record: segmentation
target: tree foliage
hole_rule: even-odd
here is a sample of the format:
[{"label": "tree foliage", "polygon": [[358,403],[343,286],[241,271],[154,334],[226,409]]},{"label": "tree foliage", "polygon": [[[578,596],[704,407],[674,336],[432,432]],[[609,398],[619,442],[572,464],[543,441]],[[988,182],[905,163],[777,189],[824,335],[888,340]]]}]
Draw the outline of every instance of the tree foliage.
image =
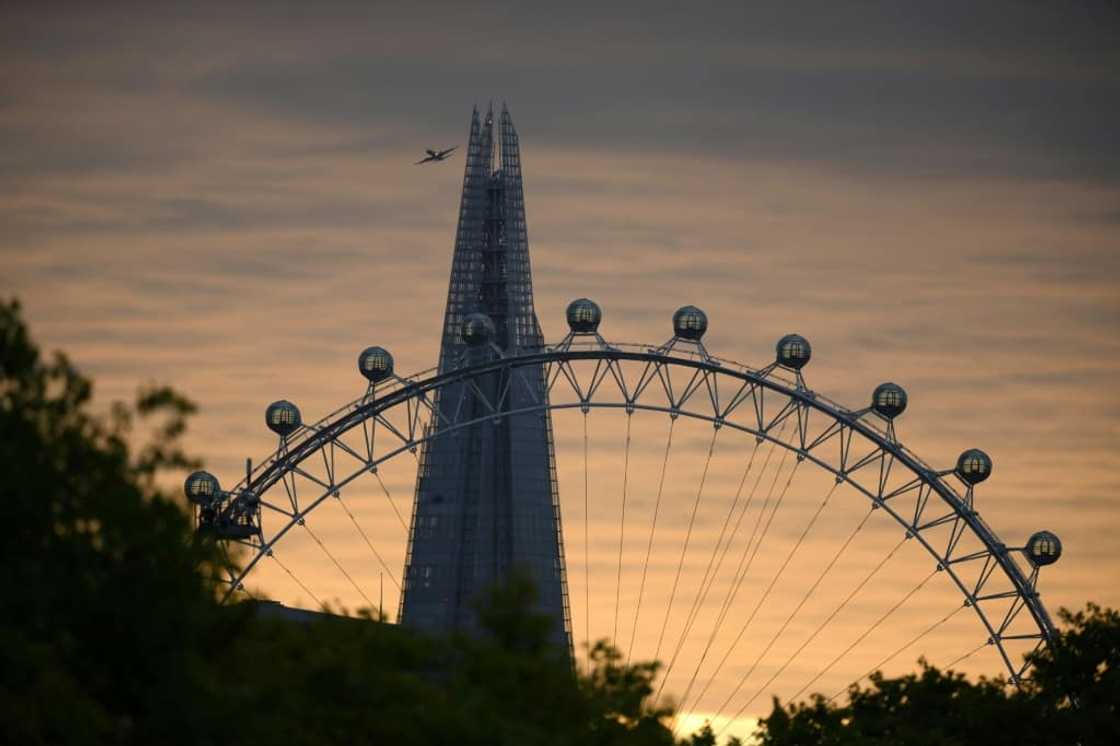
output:
[{"label": "tree foliage", "polygon": [[[0,536],[0,561],[5,580],[0,602],[0,668],[3,672],[3,722],[12,743],[81,743],[190,737],[193,720],[181,704],[197,694],[205,636],[215,628],[209,577],[220,562],[214,548],[192,539],[187,516],[178,503],[155,489],[153,477],[160,469],[184,463],[174,444],[193,405],[180,397],[155,390],[141,393],[136,413],[118,405],[107,419],[89,412],[92,386],[61,353],[45,361],[29,336],[15,303],[0,303],[0,462],[4,465],[0,496],[7,522]],[[134,417],[164,419],[154,440],[133,460],[127,438]],[[162,719],[138,717],[139,712],[166,712]]]},{"label": "tree foliage", "polygon": [[1034,666],[1030,678],[1017,688],[1001,678],[968,681],[963,674],[940,670],[921,660],[919,672],[892,679],[873,673],[868,686],[851,685],[846,703],[834,704],[817,694],[808,701],[783,705],[775,698],[771,714],[761,721],[759,741],[763,746],[830,746],[896,744],[951,746],[979,743],[1014,746],[1054,744],[1112,744],[1120,740],[1120,672],[1120,613],[1091,604],[1075,614],[1063,609],[1059,614],[1066,628],[1050,645],[1029,656]]},{"label": "tree foliage", "polygon": [[[162,474],[196,466],[180,444],[194,404],[167,386],[145,387],[131,407],[116,403],[104,417],[91,413],[92,384],[61,354],[44,359],[28,334],[17,303],[0,303],[0,497],[7,521],[0,538],[3,592],[0,596],[0,741],[21,744],[514,744],[673,745],[669,723],[674,708],[650,704],[658,663],[627,664],[606,641],[592,646],[590,670],[576,676],[566,655],[548,645],[548,622],[533,614],[533,587],[521,579],[492,590],[479,609],[484,635],[436,640],[387,624],[333,615],[306,624],[269,618],[250,604],[224,608],[216,602],[216,578],[228,560],[212,542],[196,538],[181,500],[161,492]],[[834,704],[818,696],[807,702],[774,705],[755,739],[764,746],[831,744],[1091,744],[1120,742],[1120,613],[1090,604],[1083,611],[1060,613],[1067,630],[1033,657],[1033,678],[1018,689],[999,679],[969,682],[963,675],[929,666],[901,678],[872,675],[869,686],[851,686],[847,702]],[[715,746],[712,730],[704,727],[681,744]],[[135,446],[140,428],[151,437]]]},{"label": "tree foliage", "polygon": [[[644,702],[658,667],[653,664],[622,665],[617,651],[601,643],[591,653],[597,666],[582,679],[574,674],[567,656],[546,644],[548,623],[531,613],[532,587],[519,581],[493,591],[479,613],[487,635],[439,641],[367,619],[326,618],[307,624],[268,618],[250,604],[229,608],[216,603],[216,574],[225,560],[214,544],[196,538],[180,500],[160,492],[161,474],[196,465],[180,446],[194,404],[167,386],[143,389],[132,406],[117,404],[104,417],[91,413],[92,384],[61,354],[45,360],[33,343],[15,302],[0,304],[0,494],[8,524],[0,535],[0,567],[5,568],[0,614],[0,741],[23,744],[363,744],[672,744],[667,709],[651,710]],[[132,442],[141,425],[152,439],[135,447]]]}]

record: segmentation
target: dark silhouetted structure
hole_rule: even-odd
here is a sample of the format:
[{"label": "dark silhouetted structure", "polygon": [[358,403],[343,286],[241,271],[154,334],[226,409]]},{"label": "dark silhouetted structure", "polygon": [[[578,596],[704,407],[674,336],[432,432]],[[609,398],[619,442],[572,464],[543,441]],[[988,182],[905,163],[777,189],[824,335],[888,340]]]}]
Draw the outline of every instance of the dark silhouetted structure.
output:
[{"label": "dark silhouetted structure", "polygon": [[[463,382],[440,390],[430,431],[445,428],[448,432],[425,442],[420,458],[400,614],[401,623],[431,632],[478,631],[473,605],[480,592],[517,574],[531,579],[537,588],[539,610],[555,620],[553,635],[556,644],[571,650],[569,617],[550,412],[512,414],[455,431],[447,424],[483,416],[478,397],[466,396]],[[481,121],[477,108],[472,118],[439,365],[441,373],[470,363],[542,348],[543,340],[534,308],[517,132],[505,107],[496,122],[492,107]],[[512,387],[507,369],[476,381],[491,402],[502,398],[502,411],[509,412],[548,401],[543,369],[522,369]]]}]

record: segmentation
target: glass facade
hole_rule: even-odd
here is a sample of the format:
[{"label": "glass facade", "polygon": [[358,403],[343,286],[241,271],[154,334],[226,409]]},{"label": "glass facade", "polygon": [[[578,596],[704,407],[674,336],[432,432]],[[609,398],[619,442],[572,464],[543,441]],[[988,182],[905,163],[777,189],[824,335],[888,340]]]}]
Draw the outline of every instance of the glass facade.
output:
[{"label": "glass facade", "polygon": [[[503,391],[502,410],[527,409],[549,400],[542,367],[496,371],[441,388],[434,405],[441,414],[428,424],[429,439],[421,447],[415,509],[410,533],[400,614],[402,624],[438,634],[479,631],[474,601],[491,586],[520,576],[531,580],[537,589],[537,610],[553,620],[552,636],[557,646],[570,651],[565,578],[550,414],[537,412],[496,416],[475,392],[494,403]],[[542,349],[543,337],[534,308],[517,133],[507,111],[473,115],[467,151],[462,196],[443,331],[439,371],[454,371],[465,359],[474,362],[494,353],[485,343],[492,343],[508,354]],[[483,417],[488,420],[440,437],[440,427]],[[514,385],[511,376],[524,378]]]}]

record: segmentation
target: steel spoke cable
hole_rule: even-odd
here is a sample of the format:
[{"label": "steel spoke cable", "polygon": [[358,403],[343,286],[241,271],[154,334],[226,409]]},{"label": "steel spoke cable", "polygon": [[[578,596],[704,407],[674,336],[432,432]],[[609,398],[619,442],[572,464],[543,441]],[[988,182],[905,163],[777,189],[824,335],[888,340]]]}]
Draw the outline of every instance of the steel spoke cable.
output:
[{"label": "steel spoke cable", "polygon": [[[801,463],[797,461],[792,468],[784,485],[760,535],[752,550],[748,560],[746,550],[740,562],[741,572],[736,575],[729,593],[709,637],[709,641],[697,663],[696,672],[702,666],[738,594],[741,589],[760,548],[765,539],[774,517],[781,506]],[[730,656],[730,648],[721,660],[698,696],[697,701],[701,700]],[[756,531],[772,495],[768,494],[755,525]],[[778,481],[776,479],[771,486],[771,492]],[[741,563],[746,559],[745,567]],[[750,549],[750,542],[745,549]],[[783,462],[787,452],[783,456]]]},{"label": "steel spoke cable", "polygon": [[631,636],[627,651],[626,662],[629,663],[636,635],[648,570],[649,561],[652,550],[666,472],[670,454],[676,418],[671,416],[669,425],[665,451],[662,464],[646,553],[643,563],[642,573]]},{"label": "steel spoke cable", "polygon": [[584,524],[584,532],[585,606],[585,634],[587,645],[586,651],[588,671],[590,671],[590,655],[592,642],[590,632],[590,572],[589,549],[589,466],[588,462],[589,448],[588,419],[588,412],[586,409],[583,413],[583,440]]},{"label": "steel spoke cable", "polygon": [[371,608],[374,606],[372,602],[350,575],[308,525],[304,522],[302,526],[336,567],[345,577]]},{"label": "steel spoke cable", "polygon": [[[234,580],[231,573],[231,579],[227,581],[233,590],[242,592],[254,601],[259,601],[259,598],[245,586],[244,581],[238,581]],[[225,558],[227,568],[232,568],[234,565],[227,543],[218,542],[217,544],[220,548],[222,554]]]},{"label": "steel spoke cable", "polygon": [[396,505],[392,497],[388,488],[382,478],[379,472],[375,470],[373,473],[379,483],[402,527],[407,533],[408,527]]},{"label": "steel spoke cable", "polygon": [[[668,626],[671,613],[690,542],[696,515],[700,503],[712,460],[717,438],[720,431],[716,428],[713,433],[690,515],[685,538],[666,610],[665,617],[653,658],[657,661]],[[675,654],[672,660],[662,677],[654,701],[658,700],[676,658]],[[683,628],[681,638],[676,647],[679,651],[688,630]]]},{"label": "steel spoke cable", "polygon": [[912,589],[908,592],[893,605],[852,642],[823,669],[819,672],[792,697],[791,701],[799,697],[846,655],[857,646],[912,597],[922,589],[937,572],[936,568],[928,574]]},{"label": "steel spoke cable", "polygon": [[961,655],[945,666],[945,670],[948,671],[954,666],[971,657],[985,647],[992,643],[984,641],[971,650]]},{"label": "steel spoke cable", "polygon": [[[784,450],[782,457],[779,461],[778,468],[755,522],[751,535],[744,547],[727,592],[721,604],[717,617],[704,648],[697,662],[685,692],[690,692],[696,680],[700,670],[708,656],[728,611],[738,591],[744,571],[744,564],[749,571],[748,557],[762,519],[784,467],[788,450]],[[725,548],[724,556],[738,530],[743,518],[748,510],[757,490],[764,478],[772,456],[778,444],[774,442],[756,479],[747,502],[739,516],[735,529]],[[785,423],[778,434],[780,440]],[[793,470],[789,476],[792,480]],[[719,564],[722,566],[723,556]],[[715,582],[714,576],[711,582]]]},{"label": "steel spoke cable", "polygon": [[[754,543],[754,548],[752,549],[749,542],[746,549],[751,550],[749,560],[745,549],[744,556],[739,561],[739,569],[742,571],[737,574],[735,579],[732,583],[724,608],[720,609],[720,614],[716,621],[716,625],[712,627],[711,634],[708,639],[708,645],[701,656],[697,664],[697,673],[699,673],[701,664],[707,660],[709,651],[711,653],[711,645],[715,643],[720,629],[727,620],[727,616],[730,612],[731,608],[744,584],[757,555],[765,540],[775,516],[781,507],[797,473],[797,467],[801,466],[801,462],[799,459],[793,466],[774,505],[774,510],[767,516],[766,523],[763,527],[763,531],[758,536],[758,541]],[[707,694],[712,682],[716,680],[716,675],[725,668],[724,667],[730,659],[731,655],[750,622],[748,620],[747,624],[740,628],[739,633],[735,638],[735,642],[732,642],[730,646],[716,665],[716,669],[712,671],[711,677],[701,690],[697,697],[698,702]],[[766,499],[755,523],[755,531],[752,532],[752,539],[754,539],[754,534],[758,529],[758,524],[766,513],[766,505],[771,499],[774,487],[777,483],[777,478],[771,485],[771,493],[767,494]],[[750,620],[754,618],[762,604],[755,604],[754,612],[750,616]],[[786,563],[790,562],[791,557],[786,557]],[[743,559],[746,559],[746,566],[743,565]],[[825,498],[826,504],[829,498]],[[823,510],[823,503],[822,506],[819,510]],[[831,492],[828,497],[832,497]],[[781,475],[781,471],[777,475]]]},{"label": "steel spoke cable", "polygon": [[761,688],[764,689],[800,655],[836,617],[897,552],[906,541],[904,536],[852,590],[814,630],[810,635],[786,660],[768,683]]},{"label": "steel spoke cable", "polygon": [[[721,602],[716,622],[701,658],[701,663],[706,656],[738,590],[745,567],[749,570],[748,558],[752,547],[758,534],[760,524],[773,497],[774,491],[783,471],[789,450],[785,450],[779,462],[778,467],[755,521],[751,534],[744,547],[726,594]],[[731,538],[725,546],[724,554],[720,561],[720,566],[740,525],[748,510],[757,490],[764,478],[772,455],[778,446],[776,442],[772,444],[766,460],[756,479],[746,505],[740,515]],[[784,430],[785,422],[779,433],[779,440]],[[715,583],[715,577],[712,577],[711,584]]]},{"label": "steel spoke cable", "polygon": [[[683,632],[674,651],[665,675],[667,677],[682,649],[684,642],[696,621],[699,611],[711,589],[732,540],[737,533],[744,514],[754,496],[754,491],[752,491],[731,535],[727,540],[727,545],[722,544],[741,496],[742,492],[752,468],[762,441],[757,439],[723,524],[699,587],[699,590],[690,609]],[[719,553],[722,545],[723,553]],[[713,574],[713,564],[715,564],[715,570]],[[719,562],[715,563],[718,555]]]},{"label": "steel spoke cable", "polygon": [[276,555],[274,550],[270,550],[269,555],[288,575],[300,588],[312,598],[319,608],[323,608],[324,604],[284,563],[280,561]]},{"label": "steel spoke cable", "polygon": [[348,516],[368,547],[382,567],[389,575],[390,578],[399,591],[401,588],[400,584],[395,577],[392,571],[380,554],[375,548],[368,536],[357,521],[355,517],[339,495],[338,501],[341,506]]},{"label": "steel spoke cable", "polygon": [[964,606],[959,604],[953,610],[912,638],[878,663],[861,676],[853,681],[830,697],[827,702],[832,702],[861,681],[876,672],[899,655],[955,616]]},{"label": "steel spoke cable", "polygon": [[[730,656],[785,571],[805,539],[826,507],[839,486],[840,482],[834,482],[787,555],[765,590],[756,603],[750,614],[726,653],[725,658]],[[755,660],[748,671],[721,705],[717,712],[722,712],[738,692],[757,666],[762,657],[773,643],[772,639]]]},{"label": "steel spoke cable", "polygon": [[612,636],[611,640],[614,645],[618,645],[618,624],[620,605],[620,595],[623,560],[624,536],[625,526],[629,463],[631,443],[631,435],[632,415],[628,413],[627,418],[624,460],[624,468],[622,490],[622,501],[620,523],[619,546],[614,619]]},{"label": "steel spoke cable", "polygon": [[[821,572],[813,583],[770,641],[758,660],[760,661],[785,631],[804,605],[814,593],[850,545],[866,524],[874,510],[870,508],[863,518],[849,535],[825,568]],[[769,687],[793,660],[795,656],[790,656],[752,696],[747,702],[748,706],[764,691]],[[749,674],[744,678],[743,683],[749,678]],[[685,700],[682,697],[682,708]]]},{"label": "steel spoke cable", "polygon": [[[768,466],[776,444],[772,444],[770,452],[765,460],[745,503],[728,538],[714,570],[711,574],[707,586],[702,588],[702,595],[698,598],[688,629],[692,626],[699,617],[699,612],[708,594],[714,586],[717,577],[734,539],[738,535],[743,519],[748,511]],[[685,690],[685,695],[681,698],[678,711],[683,711],[683,705],[696,680],[700,668],[714,640],[714,636],[710,636],[705,648],[690,678]],[[753,465],[758,449],[763,441],[757,440],[750,460],[739,485],[736,496],[737,501]],[[749,548],[749,543],[744,549],[744,557]]]},{"label": "steel spoke cable", "polygon": [[[221,553],[225,560],[225,566],[221,569],[230,575],[229,583],[236,588],[237,584],[234,577],[233,569],[235,566],[228,545],[222,541],[215,544],[219,547]],[[219,570],[219,575],[222,573]]]},{"label": "steel spoke cable", "polygon": [[[780,507],[801,463],[798,460],[790,471],[771,512],[767,514],[767,508],[773,499],[775,490],[790,451],[785,450],[780,461],[778,470],[775,474],[756,520],[733,579],[729,594],[725,598],[718,618],[717,627],[722,624],[750,570],[754,560],[767,534],[774,517]],[[765,524],[760,535],[759,528],[765,517]]]},{"label": "steel spoke cable", "polygon": [[[724,561],[750,507],[753,502],[759,487],[764,479],[772,457],[777,447],[777,442],[772,442],[771,447],[740,512],[730,536],[724,545],[714,571],[710,574],[705,592],[705,601],[708,593],[714,585]],[[748,541],[744,548],[729,588],[734,584],[738,577],[757,532],[758,524],[772,494],[773,487],[780,475],[785,463],[784,453],[782,458],[779,462],[778,471],[759,516],[756,520],[756,524]],[[727,603],[726,595],[720,606],[720,615]],[[785,422],[779,432],[778,439],[785,430]],[[744,473],[744,481],[748,474]],[[756,443],[756,448],[760,443]]]},{"label": "steel spoke cable", "polygon": [[[686,630],[690,631],[705,600],[712,587],[730,545],[738,531],[743,516],[754,496],[754,491],[752,490],[730,536],[727,535],[727,530],[740,500],[747,480],[755,462],[762,441],[756,440],[746,467],[724,521],[699,587],[699,593],[695,597],[686,622]],[[727,543],[723,544],[726,536]],[[674,656],[679,652],[679,647]]]},{"label": "steel spoke cable", "polygon": [[[920,591],[937,572],[936,567],[912,589],[882,615],[846,648],[799,690],[789,698],[790,703],[795,701],[838,662],[865,639],[887,619],[913,596]],[[744,705],[728,721],[720,730],[720,735],[733,722],[739,718],[748,706]]]}]

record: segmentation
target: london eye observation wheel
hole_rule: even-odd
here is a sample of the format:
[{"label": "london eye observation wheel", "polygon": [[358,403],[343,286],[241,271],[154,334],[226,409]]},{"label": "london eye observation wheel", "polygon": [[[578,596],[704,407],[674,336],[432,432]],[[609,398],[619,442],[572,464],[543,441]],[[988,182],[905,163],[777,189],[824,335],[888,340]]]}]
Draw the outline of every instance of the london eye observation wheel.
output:
[{"label": "london eye observation wheel", "polygon": [[[1041,530],[1023,541],[1004,542],[981,516],[983,485],[994,465],[982,449],[971,448],[934,466],[906,448],[898,435],[909,401],[904,387],[881,383],[864,404],[850,409],[813,390],[805,376],[812,352],[809,340],[791,333],[777,342],[773,361],[759,369],[713,356],[702,343],[709,319],[698,307],[684,306],[672,316],[672,336],[661,345],[611,343],[600,334],[601,310],[592,300],[574,300],[566,310],[570,332],[559,343],[505,349],[483,314],[460,320],[461,358],[417,374],[399,375],[392,355],[380,347],[367,347],[358,357],[358,397],[317,421],[306,422],[297,405],[278,400],[264,414],[279,446],[228,489],[208,472],[194,472],[184,484],[200,529],[241,548],[242,562],[227,580],[226,600],[266,592],[315,609],[325,600],[383,609],[383,619],[424,627],[428,607],[421,600],[441,587],[463,588],[462,573],[492,561],[501,578],[502,560],[464,548],[464,537],[494,534],[496,546],[555,539],[547,572],[561,590],[561,637],[579,662],[586,642],[608,637],[628,657],[664,662],[657,696],[675,696],[680,712],[712,721],[719,731],[760,713],[772,693],[791,700],[813,692],[842,697],[848,684],[919,651],[944,668],[984,660],[983,669],[1017,682],[1031,675],[1023,657],[1055,633],[1037,589],[1042,568],[1057,561],[1062,545],[1054,534]],[[477,441],[535,422],[555,450],[544,494],[551,494],[555,511],[521,515],[486,509],[476,494],[474,508],[454,515],[440,510],[469,496],[438,493],[447,453],[459,453],[466,464]],[[515,480],[501,464],[479,466],[479,480]],[[426,560],[429,545],[448,546],[447,563]],[[459,586],[439,584],[455,573]]]}]

